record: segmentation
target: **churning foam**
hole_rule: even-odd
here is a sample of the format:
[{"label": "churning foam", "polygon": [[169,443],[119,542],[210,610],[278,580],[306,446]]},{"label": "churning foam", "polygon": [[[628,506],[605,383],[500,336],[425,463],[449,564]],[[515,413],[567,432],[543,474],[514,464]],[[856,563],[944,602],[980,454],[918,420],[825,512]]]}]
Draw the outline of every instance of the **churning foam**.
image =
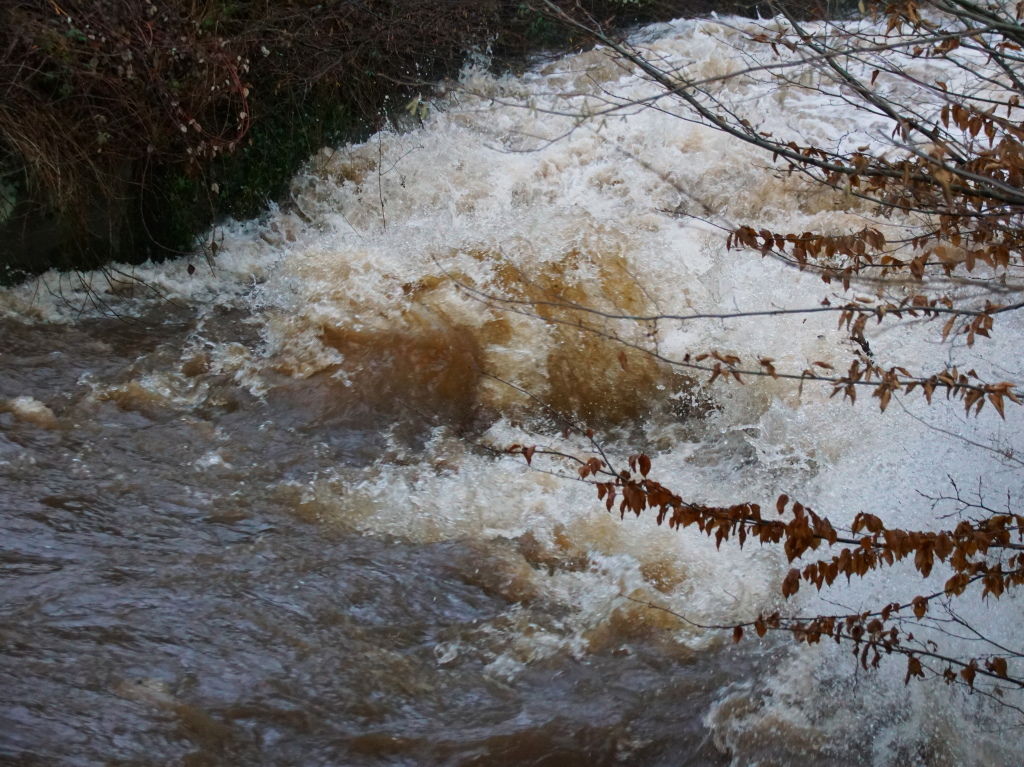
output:
[{"label": "churning foam", "polygon": [[[532,628],[491,660],[495,673],[505,675],[557,648],[583,654],[653,632],[692,652],[722,639],[622,596],[655,602],[703,624],[744,620],[775,607],[786,564],[778,551],[715,546],[696,532],[659,530],[648,516],[621,521],[601,509],[590,488],[475,449],[458,436],[466,428],[490,445],[541,444],[576,452],[588,449],[542,419],[536,399],[610,436],[610,450],[623,454],[638,440],[655,453],[655,477],[689,498],[714,504],[753,500],[768,506],[783,491],[843,523],[865,509],[910,526],[939,524],[925,494],[941,493],[948,473],[964,485],[982,479],[989,496],[1020,495],[1019,474],[988,453],[932,429],[966,432],[977,443],[1011,445],[1022,425],[1019,411],[964,420],[957,405],[894,404],[882,415],[869,400],[850,408],[809,383],[803,389],[770,381],[711,388],[601,334],[674,358],[713,349],[802,371],[813,360],[848,365],[851,348],[831,317],[644,324],[601,319],[578,305],[611,314],[644,315],[812,306],[830,291],[819,280],[748,252],[728,251],[715,223],[836,232],[862,228],[864,211],[848,199],[771,171],[763,153],[677,117],[668,103],[596,116],[605,107],[654,95],[653,88],[599,50],[568,57],[516,79],[468,71],[459,88],[435,100],[422,127],[382,132],[363,144],[321,151],[292,185],[290,204],[255,221],[218,229],[219,254],[191,276],[184,261],[136,268],[133,274],[159,293],[131,295],[104,275],[50,276],[0,294],[0,309],[24,319],[64,323],[102,310],[89,291],[123,312],[141,312],[168,298],[207,312],[216,305],[244,309],[260,333],[260,345],[208,341],[200,329],[179,368],[135,383],[177,408],[193,406],[196,374],[228,375],[260,396],[285,379],[320,380],[335,393],[379,410],[401,404],[439,421],[426,448],[412,452],[398,441],[371,467],[338,467],[309,482],[275,487],[282,500],[328,524],[424,542],[461,538],[515,541],[489,560],[496,589],[518,604],[545,598],[574,608],[555,632]],[[795,650],[742,688],[729,691],[708,719],[717,740],[742,763],[826,753],[838,763],[1009,764],[1020,740],[983,733],[1007,723],[1004,713],[929,684],[902,685],[902,664],[884,664],[882,673],[856,674],[845,650],[828,647]],[[765,129],[823,143],[882,146],[881,127],[799,84],[814,84],[810,69],[785,86],[753,76],[722,85],[721,98],[753,110]],[[753,21],[681,21],[644,30],[636,39],[651,52],[703,78],[724,74],[765,53],[748,41]],[[1021,380],[1021,358],[1012,352],[1018,321],[1001,320],[995,340],[947,350],[954,361],[1001,378]],[[883,327],[870,337],[879,360],[935,367],[939,329]],[[907,569],[897,569],[824,595],[852,608],[911,598],[924,588]],[[965,613],[996,640],[1011,637],[1017,600],[1006,595],[997,607],[964,604]],[[804,611],[837,609],[803,590],[797,602]],[[919,77],[935,79],[934,64],[914,63]],[[461,648],[443,646],[437,659],[446,664]],[[558,464],[538,458],[537,467],[557,471]]]}]

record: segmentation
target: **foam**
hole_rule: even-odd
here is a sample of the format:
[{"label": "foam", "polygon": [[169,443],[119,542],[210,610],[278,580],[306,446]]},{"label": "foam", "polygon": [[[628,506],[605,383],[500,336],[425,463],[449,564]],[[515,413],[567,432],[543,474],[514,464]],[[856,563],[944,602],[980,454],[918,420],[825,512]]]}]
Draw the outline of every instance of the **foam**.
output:
[{"label": "foam", "polygon": [[[363,144],[322,151],[292,185],[294,205],[219,231],[219,254],[191,276],[184,261],[139,267],[134,273],[166,297],[206,312],[216,305],[244,309],[261,331],[260,346],[206,342],[199,330],[182,366],[203,348],[205,364],[262,396],[281,378],[329,377],[357,397],[381,407],[397,397],[444,417],[421,454],[397,443],[371,467],[345,468],[276,491],[321,523],[424,543],[465,538],[512,542],[492,564],[500,577],[484,584],[516,603],[545,599],[573,608],[556,631],[511,623],[487,659],[495,676],[510,680],[528,664],[559,650],[583,655],[643,636],[671,637],[667,651],[696,652],[723,641],[719,635],[624,598],[655,602],[702,624],[747,620],[779,605],[778,586],[788,566],[777,550],[721,548],[694,532],[658,529],[649,516],[621,521],[602,511],[590,487],[527,468],[513,457],[496,458],[460,439],[460,426],[485,420],[482,442],[498,447],[520,442],[585,452],[587,447],[534,420],[536,405],[505,380],[610,435],[610,450],[623,454],[638,435],[654,448],[656,477],[686,497],[709,503],[772,502],[783,491],[841,522],[866,509],[909,527],[943,525],[919,492],[937,493],[950,471],[964,484],[982,477],[991,496],[1019,495],[1019,470],[928,426],[1013,445],[1023,426],[1019,409],[965,421],[958,406],[899,400],[881,415],[869,397],[852,408],[817,386],[797,387],[766,379],[711,391],[637,351],[619,360],[620,347],[572,327],[594,316],[555,307],[528,318],[473,291],[505,300],[568,300],[613,313],[642,314],[812,306],[831,291],[818,280],[747,251],[726,251],[723,237],[707,222],[665,213],[677,209],[719,222],[838,232],[864,225],[856,203],[765,170],[768,159],[752,148],[662,111],[632,109],[585,121],[572,116],[654,94],[652,87],[595,51],[561,60],[516,80],[470,70],[457,90],[435,100],[422,127],[406,132],[384,131]],[[741,763],[820,752],[876,764],[1011,764],[1019,752],[1018,736],[989,737],[981,729],[1008,721],[1002,711],[928,683],[902,687],[902,669],[856,676],[843,648],[792,649],[785,664],[768,661],[746,687],[730,691],[707,720],[717,739]],[[842,365],[851,350],[832,316],[643,325],[609,321],[597,327],[672,358],[714,349],[801,370],[813,359]],[[808,90],[753,76],[728,84],[722,97],[754,106],[766,129],[807,140],[886,151],[879,126]],[[728,19],[663,24],[637,37],[652,52],[703,77],[715,77],[762,53],[747,41],[754,22]],[[89,300],[86,283],[124,314],[151,311],[158,300],[99,288],[101,275],[85,275],[82,286],[53,274],[0,294],[0,312],[31,321],[70,322],[103,312]],[[1010,318],[973,350],[953,343],[949,359],[999,378],[1020,378],[1019,320]],[[934,365],[939,328],[884,328],[868,332],[880,364]],[[823,594],[854,608],[910,597],[925,587],[904,567]],[[997,607],[965,604],[965,614],[997,639],[1013,639],[1019,601],[1005,596]],[[172,371],[135,383],[175,407],[190,408],[191,378]],[[795,605],[808,612],[835,608],[804,588]],[[470,649],[447,644],[436,653],[443,665]],[[914,63],[923,78],[945,77],[938,63]],[[142,398],[129,384],[102,396]],[[935,636],[954,652],[966,644]]]}]

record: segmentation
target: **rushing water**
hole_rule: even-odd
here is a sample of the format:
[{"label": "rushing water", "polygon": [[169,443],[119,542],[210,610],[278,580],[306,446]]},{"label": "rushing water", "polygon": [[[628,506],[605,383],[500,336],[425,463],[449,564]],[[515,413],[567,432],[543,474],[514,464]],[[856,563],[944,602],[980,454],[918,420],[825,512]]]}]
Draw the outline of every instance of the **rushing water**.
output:
[{"label": "rushing water", "polygon": [[[21,765],[400,765],[1014,764],[1021,742],[1006,711],[931,684],[903,685],[900,663],[864,675],[839,648],[739,643],[636,601],[657,603],[702,624],[743,620],[775,606],[786,560],[771,549],[739,549],[605,513],[588,486],[558,477],[558,462],[497,456],[487,448],[536,443],[582,454],[588,450],[546,407],[594,427],[613,455],[648,450],[663,482],[702,502],[770,501],[785,491],[842,520],[864,508],[897,515],[909,525],[933,523],[935,513],[919,493],[939,493],[947,475],[1017,499],[1020,478],[993,455],[937,433],[928,424],[1012,446],[1020,414],[963,421],[956,407],[844,405],[818,389],[768,381],[712,388],[543,313],[539,319],[481,300],[474,290],[511,301],[559,299],[630,314],[811,305],[827,293],[822,283],[746,252],[728,252],[715,227],[664,212],[678,209],[799,230],[861,225],[859,210],[765,169],[765,157],[660,111],[581,123],[561,115],[610,90],[634,98],[650,91],[601,53],[591,51],[512,80],[468,71],[463,89],[437,98],[424,126],[319,155],[292,187],[293,204],[256,221],[216,231],[216,258],[146,267],[131,274],[51,275],[0,296],[0,762]],[[793,366],[848,359],[848,342],[829,317],[615,329],[672,357],[713,348]],[[731,86],[738,101],[759,103],[766,122],[823,139],[849,130],[849,115],[808,93],[749,81]],[[729,70],[746,45],[743,35],[717,23],[682,22],[645,33],[658,54],[694,61],[706,76]],[[881,329],[871,338],[876,354],[927,367],[939,329]],[[990,346],[949,350],[957,361],[1021,379],[1012,319]],[[832,596],[853,606],[914,596],[920,584],[898,568]],[[967,615],[995,638],[1012,638],[1014,598],[972,607]]]}]

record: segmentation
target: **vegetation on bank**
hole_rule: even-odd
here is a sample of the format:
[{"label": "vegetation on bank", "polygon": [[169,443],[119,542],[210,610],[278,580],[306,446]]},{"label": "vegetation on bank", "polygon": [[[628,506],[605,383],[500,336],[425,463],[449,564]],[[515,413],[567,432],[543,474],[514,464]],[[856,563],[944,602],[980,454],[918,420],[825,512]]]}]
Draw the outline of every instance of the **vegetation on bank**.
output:
[{"label": "vegetation on bank", "polygon": [[[53,267],[82,269],[113,260],[135,262],[191,251],[197,236],[220,216],[251,217],[285,193],[290,178],[318,147],[366,135],[381,125],[388,96],[396,106],[405,87],[458,72],[468,51],[486,49],[505,63],[539,48],[567,44],[566,31],[520,0],[28,0],[11,0],[0,7],[0,264],[7,279]],[[710,11],[709,0],[586,0],[580,3],[564,1],[562,8],[614,25]]]}]

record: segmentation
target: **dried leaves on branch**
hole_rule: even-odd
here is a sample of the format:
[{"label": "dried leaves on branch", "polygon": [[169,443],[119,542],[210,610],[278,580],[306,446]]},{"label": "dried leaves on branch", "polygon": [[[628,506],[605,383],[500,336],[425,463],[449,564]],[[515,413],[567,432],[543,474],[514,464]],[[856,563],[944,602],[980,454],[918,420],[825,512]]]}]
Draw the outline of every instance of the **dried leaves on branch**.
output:
[{"label": "dried leaves on branch", "polygon": [[[878,668],[884,656],[899,655],[907,660],[906,680],[931,675],[993,697],[1014,708],[1005,690],[1024,689],[1024,653],[992,641],[958,617],[953,603],[958,597],[997,598],[1024,583],[1024,515],[988,507],[983,500],[967,501],[956,487],[956,495],[945,500],[956,501],[962,511],[975,511],[971,517],[962,517],[954,528],[935,531],[906,530],[888,525],[878,516],[862,511],[847,529],[783,493],[767,511],[757,503],[713,506],[688,501],[650,476],[655,463],[645,454],[629,455],[626,467],[614,468],[589,429],[585,434],[604,457],[583,459],[559,451],[535,446],[511,445],[507,452],[522,455],[530,465],[538,455],[576,463],[579,480],[592,484],[608,512],[654,513],[657,524],[676,529],[694,528],[715,541],[716,547],[733,540],[741,548],[751,542],[781,546],[791,566],[781,584],[781,596],[788,600],[806,584],[822,591],[844,576],[847,581],[902,562],[909,564],[925,579],[939,562],[949,575],[938,590],[861,612],[805,616],[785,614],[779,609],[739,624],[702,625],[674,612],[682,621],[707,629],[728,630],[736,643],[751,629],[761,638],[770,631],[788,634],[800,643],[815,644],[824,639],[849,644],[863,668]],[[960,624],[991,650],[986,653],[963,658],[941,652],[935,643],[914,635],[932,619]],[[644,602],[653,609],[667,609]],[[936,604],[939,616],[931,615]]]},{"label": "dried leaves on branch", "polygon": [[[998,316],[1024,308],[1020,299],[1024,211],[1024,55],[1024,31],[1018,6],[999,2],[979,4],[958,0],[938,0],[921,7],[911,2],[872,6],[858,22],[805,24],[780,5],[781,18],[766,24],[747,40],[764,55],[732,73],[701,80],[688,75],[687,63],[678,66],[604,33],[598,24],[583,24],[545,1],[546,12],[608,49],[624,66],[660,86],[661,94],[638,104],[608,94],[606,108],[587,115],[592,118],[653,105],[728,134],[764,150],[782,173],[797,174],[861,206],[876,223],[846,234],[774,231],[759,225],[728,225],[727,248],[753,249],[848,290],[855,284],[867,293],[835,305],[826,298],[818,308],[756,312],[778,316],[836,311],[857,352],[845,376],[817,363],[803,370],[784,370],[770,357],[749,364],[729,352],[710,350],[668,363],[710,372],[712,380],[743,382],[743,376],[767,376],[822,381],[853,401],[858,387],[870,386],[883,409],[896,391],[944,392],[977,413],[988,402],[1002,414],[1006,400],[1018,404],[1020,395],[1011,381],[984,381],[972,370],[944,369],[912,373],[906,366],[877,364],[865,334],[868,324],[913,319],[942,319],[941,340],[963,336],[969,346],[994,332]],[[865,117],[879,135],[859,147],[807,145],[760,129],[756,105],[732,103],[723,93],[731,79],[759,77],[782,87],[815,91]],[[654,323],[698,320],[702,317],[673,316],[631,317],[606,313],[566,303],[564,320],[622,340],[607,320]],[[919,60],[933,61],[939,74],[930,82],[913,63]],[[887,223],[913,233],[898,239],[884,233]]]},{"label": "dried leaves on branch", "polygon": [[[852,402],[866,386],[884,411],[895,393],[945,394],[975,415],[988,403],[1004,418],[1007,404],[1022,404],[1016,382],[984,380],[974,369],[962,370],[943,356],[934,371],[912,372],[909,365],[877,360],[867,332],[870,323],[914,322],[942,345],[961,338],[969,347],[997,332],[1000,318],[1023,308],[1024,218],[1024,6],[1000,1],[934,0],[926,4],[900,2],[863,8],[857,21],[805,23],[786,11],[747,37],[746,63],[732,73],[699,80],[668,61],[542,3],[548,14],[604,47],[627,69],[658,85],[658,95],[637,103],[606,94],[606,108],[587,112],[586,118],[655,107],[722,132],[763,150],[779,174],[797,174],[849,207],[855,205],[867,225],[848,233],[775,231],[760,224],[724,225],[729,249],[748,249],[819,277],[839,294],[814,307],[681,315],[632,315],[561,300],[518,300],[480,295],[495,306],[578,328],[651,355],[668,364],[709,373],[709,380],[742,383],[752,376],[821,382]],[[889,603],[861,613],[800,616],[778,611],[738,625],[721,626],[739,642],[750,628],[759,636],[777,630],[812,645],[826,638],[851,644],[863,668],[879,665],[885,655],[903,655],[907,679],[932,675],[1011,705],[1004,691],[1024,687],[1024,651],[995,642],[956,613],[957,599],[998,599],[1024,583],[1024,514],[954,494],[960,521],[937,530],[908,530],[871,512],[858,513],[847,529],[783,494],[769,511],[751,502],[719,507],[692,502],[651,478],[652,460],[641,453],[628,458],[628,467],[614,468],[603,451],[584,459],[517,444],[511,450],[528,458],[551,453],[577,463],[579,479],[591,483],[609,511],[651,513],[672,528],[695,528],[716,541],[781,546],[791,566],[780,587],[786,600],[808,584],[821,589],[903,563],[926,579],[941,571],[943,583],[905,603]],[[850,340],[851,358],[844,374],[823,360],[792,370],[769,356],[747,362],[727,350],[708,349],[676,358],[663,356],[656,342],[660,324],[822,313],[833,313]],[[756,100],[731,101],[726,87],[732,78],[750,78],[817,92],[846,105],[873,127],[866,146],[849,146],[848,136],[822,147],[772,135],[759,126]],[[921,637],[923,627],[948,633],[952,625],[987,649],[962,658]]]}]

